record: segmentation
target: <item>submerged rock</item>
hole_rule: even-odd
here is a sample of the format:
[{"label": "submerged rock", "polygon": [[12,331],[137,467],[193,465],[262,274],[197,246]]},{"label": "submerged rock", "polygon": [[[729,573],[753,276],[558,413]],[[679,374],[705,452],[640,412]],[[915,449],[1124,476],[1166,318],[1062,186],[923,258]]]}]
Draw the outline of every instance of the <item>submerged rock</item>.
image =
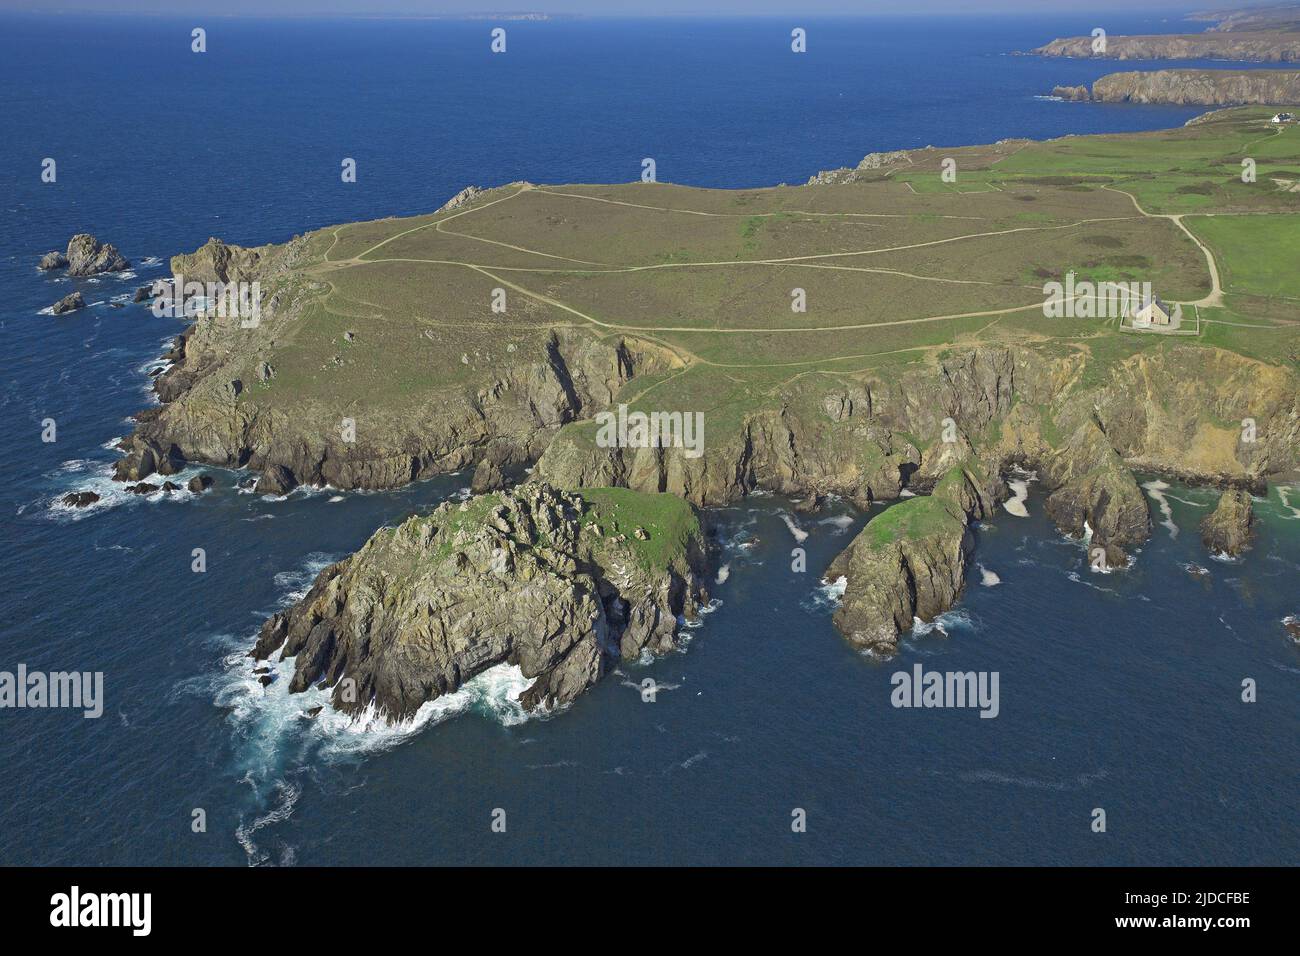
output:
[{"label": "submerged rock", "polygon": [[[692,506],[667,495],[648,496],[619,490],[588,493],[589,501],[542,484],[527,484],[506,492],[475,497],[459,508],[447,504],[375,534],[358,553],[323,570],[304,599],[265,622],[252,656],[263,661],[277,651],[296,662],[291,694],[322,683],[333,688],[332,705],[349,714],[372,707],[392,721],[411,718],[423,703],[453,692],[480,672],[502,663],[517,665],[533,683],[518,699],[528,710],[567,705],[611,669],[617,659],[637,660],[645,650],[661,653],[675,648],[678,615],[694,616],[705,566],[703,542]],[[629,523],[637,519],[656,527],[655,544],[617,544],[580,531],[602,515]]]},{"label": "submerged rock", "polygon": [[1223,493],[1215,510],[1201,522],[1203,544],[1212,552],[1234,557],[1249,547],[1253,533],[1254,517],[1251,496],[1246,490],[1234,489]]},{"label": "submerged rock", "polygon": [[209,476],[205,474],[201,474],[190,479],[186,488],[191,492],[198,493],[203,493],[212,487],[213,479]]},{"label": "submerged rock", "polygon": [[76,492],[67,494],[61,499],[63,504],[72,507],[83,508],[101,500],[101,496],[96,493],[88,491]]},{"label": "submerged rock", "polygon": [[1284,628],[1292,640],[1300,645],[1300,616],[1294,615],[1290,615],[1282,620]]},{"label": "submerged rock", "polygon": [[130,262],[120,255],[113,245],[100,242],[97,238],[89,234],[77,234],[69,242],[66,255],[68,266],[68,276],[89,276],[101,273],[123,271],[130,267]]}]

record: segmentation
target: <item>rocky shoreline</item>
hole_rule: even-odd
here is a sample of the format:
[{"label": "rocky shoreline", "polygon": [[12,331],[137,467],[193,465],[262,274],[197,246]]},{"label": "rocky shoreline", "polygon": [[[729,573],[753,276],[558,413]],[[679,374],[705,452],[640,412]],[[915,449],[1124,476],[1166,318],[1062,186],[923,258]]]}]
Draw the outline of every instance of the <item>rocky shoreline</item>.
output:
[{"label": "rocky shoreline", "polygon": [[653,501],[653,496],[568,493],[539,482],[453,504],[446,501],[430,514],[414,516],[395,528],[380,529],[356,554],[323,570],[304,599],[265,622],[251,657],[295,659],[290,694],[318,685],[332,688],[332,706],[351,715],[371,709],[392,722],[411,719],[423,704],[453,692],[482,671],[500,664],[515,664],[532,683],[519,700],[527,711],[566,707],[621,661],[634,662],[646,653],[661,654],[676,648],[679,618],[693,619],[709,599],[702,585],[708,570],[707,543],[691,506],[679,500]]}]

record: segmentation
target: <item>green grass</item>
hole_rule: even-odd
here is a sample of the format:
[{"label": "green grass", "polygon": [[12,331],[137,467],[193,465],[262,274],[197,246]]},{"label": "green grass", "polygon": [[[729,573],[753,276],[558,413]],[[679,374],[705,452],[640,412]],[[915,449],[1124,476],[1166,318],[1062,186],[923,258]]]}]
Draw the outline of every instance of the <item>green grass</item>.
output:
[{"label": "green grass", "polygon": [[887,547],[904,539],[914,540],[932,535],[960,530],[964,522],[952,514],[952,506],[942,497],[931,495],[907,499],[888,507],[868,523],[864,531],[864,539],[872,549]]},{"label": "green grass", "polygon": [[[599,524],[609,547],[620,547],[630,552],[640,566],[648,569],[681,568],[691,542],[698,539],[700,532],[698,519],[691,505],[676,496],[668,494],[646,494],[622,488],[584,488],[579,493],[590,509],[583,515],[582,523],[587,526]],[[649,535],[648,540],[637,539],[633,532],[638,527],[644,528]],[[624,542],[616,543],[608,539],[619,532],[627,536]]]},{"label": "green grass", "polygon": [[1253,295],[1287,297],[1294,300],[1296,309],[1300,313],[1300,212],[1291,215],[1196,217],[1185,222],[1214,251],[1221,268],[1221,281],[1226,292]]}]

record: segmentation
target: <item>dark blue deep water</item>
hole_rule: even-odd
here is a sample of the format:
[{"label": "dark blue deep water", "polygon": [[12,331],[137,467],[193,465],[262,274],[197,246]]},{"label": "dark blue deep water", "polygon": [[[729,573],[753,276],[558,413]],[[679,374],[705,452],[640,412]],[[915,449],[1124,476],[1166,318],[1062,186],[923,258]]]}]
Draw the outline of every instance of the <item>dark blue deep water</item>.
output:
[{"label": "dark blue deep water", "polygon": [[[1046,19],[808,21],[810,54],[791,56],[787,20],[510,23],[507,56],[488,54],[488,22],[271,22],[8,17],[0,20],[0,339],[6,351],[0,409],[0,669],[104,671],[106,708],[98,721],[67,711],[0,710],[0,861],[7,863],[181,864],[654,863],[1300,863],[1295,798],[1300,757],[1300,652],[1281,625],[1300,608],[1300,491],[1271,489],[1257,548],[1236,565],[1206,560],[1194,528],[1213,495],[1172,487],[1172,530],[1161,525],[1129,574],[1090,575],[1079,546],[1056,535],[1033,497],[1028,520],[1005,515],[980,531],[978,561],[961,607],[886,664],[861,657],[837,637],[817,574],[866,518],[841,508],[805,518],[810,573],[792,573],[784,502],[760,497],[715,515],[728,546],[720,605],[681,653],[610,679],[553,719],[520,721],[501,681],[482,680],[404,735],[300,720],[301,701],[251,683],[242,659],[261,620],[379,526],[459,491],[459,475],[389,494],[298,493],[278,503],[238,493],[228,472],[210,496],[128,501],[118,492],[84,514],[50,508],[69,489],[108,489],[109,446],[148,399],[146,371],[178,324],[110,303],[210,236],[254,245],[340,221],[430,211],[466,184],[632,180],[652,155],[661,179],[723,188],[799,181],[873,150],[1180,125],[1196,110],[1068,105],[1034,98],[1056,84],[1092,81],[1107,64],[1004,56],[1097,24],[1069,13]],[[919,662],[929,669],[998,671],[1001,714],[891,708],[890,674]],[[65,319],[37,314],[74,285],[37,273],[36,257],[86,230],[114,242],[137,266],[133,277],[78,282],[92,307]],[[1177,28],[1136,16],[1106,25],[1114,33]],[[662,687],[655,703],[642,703],[636,684],[649,675]],[[188,51],[193,25],[208,28],[208,54]],[[339,182],[343,156],[359,160],[358,183]],[[42,158],[58,160],[58,184],[39,182]],[[207,549],[207,573],[190,572],[192,548]],[[1240,702],[1242,679],[1258,682],[1258,703]],[[507,810],[507,833],[489,831],[494,808]],[[807,833],[791,832],[792,809],[807,811]],[[1109,816],[1105,835],[1088,827],[1096,807]],[[44,419],[57,421],[58,442],[40,442]],[[206,810],[207,833],[191,832],[194,809]],[[1189,561],[1211,568],[1205,581],[1185,572]]]}]

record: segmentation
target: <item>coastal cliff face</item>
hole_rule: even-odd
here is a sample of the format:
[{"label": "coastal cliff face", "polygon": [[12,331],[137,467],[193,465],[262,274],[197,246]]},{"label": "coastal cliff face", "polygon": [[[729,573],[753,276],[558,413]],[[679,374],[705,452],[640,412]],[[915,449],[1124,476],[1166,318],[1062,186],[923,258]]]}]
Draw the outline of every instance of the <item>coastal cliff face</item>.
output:
[{"label": "coastal cliff face", "polygon": [[1146,72],[1125,72],[1109,74],[1098,79],[1090,91],[1086,86],[1058,87],[1052,93],[1068,100],[1093,102],[1220,106],[1241,104],[1282,105],[1300,102],[1300,72],[1272,70],[1237,71],[1231,70],[1161,70]]},{"label": "coastal cliff face", "polygon": [[154,381],[162,406],[140,413],[136,431],[121,445],[127,456],[118,465],[119,480],[137,480],[155,471],[172,474],[184,460],[260,471],[259,491],[282,494],[299,484],[326,484],[343,489],[395,488],[423,477],[459,470],[489,460],[493,467],[508,470],[536,460],[560,427],[604,407],[633,375],[666,368],[672,361],[652,346],[557,329],[532,335],[504,362],[464,376],[461,384],[440,386],[434,376],[397,404],[387,404],[360,394],[344,403],[305,396],[275,403],[260,401],[263,390],[276,386],[275,352],[303,310],[318,302],[327,287],[303,267],[320,261],[322,243],[320,235],[250,250],[213,240],[194,253],[173,258],[172,273],[188,282],[261,283],[258,323],[249,327],[244,318],[207,310],[179,337],[166,357],[173,364]]},{"label": "coastal cliff face", "polygon": [[[1289,370],[1204,346],[1172,345],[1113,363],[1101,362],[1082,352],[1058,355],[1027,346],[955,349],[932,364],[915,364],[886,377],[869,374],[832,385],[800,383],[773,400],[779,408],[757,410],[733,432],[714,433],[703,456],[690,460],[677,448],[597,448],[583,424],[564,429],[540,460],[537,472],[563,487],[616,483],[645,491],[669,491],[703,506],[723,505],[759,487],[801,499],[836,494],[860,504],[897,498],[904,489],[920,495],[883,512],[826,574],[850,583],[837,623],[855,643],[885,652],[915,617],[927,622],[957,600],[971,542],[966,520],[985,516],[1006,493],[999,475],[1014,465],[1038,472],[1048,514],[1063,532],[1089,542],[1090,559],[1120,569],[1151,533],[1148,503],[1133,473],[1136,468],[1223,486],[1260,488],[1266,475],[1300,466],[1300,379]],[[888,524],[897,523],[895,534],[881,537]]]},{"label": "coastal cliff face", "polygon": [[1136,36],[1108,36],[1105,52],[1094,52],[1092,36],[1056,39],[1029,52],[1034,55],[1062,57],[1130,60],[1187,59],[1216,59],[1261,62],[1300,62],[1300,33],[1289,32],[1251,31],[1247,32],[1220,32],[1200,34]]},{"label": "coastal cliff face", "polygon": [[678,499],[650,498],[619,490],[570,495],[545,484],[528,484],[505,493],[480,496],[457,505],[446,502],[431,514],[412,517],[397,527],[379,530],[356,554],[324,570],[301,602],[266,621],[252,654],[262,660],[277,652],[295,662],[291,694],[318,684],[333,688],[332,706],[348,714],[372,710],[392,721],[411,718],[423,703],[453,692],[480,672],[502,663],[515,664],[532,683],[519,700],[527,710],[565,706],[598,680],[619,660],[636,660],[645,652],[659,654],[675,648],[679,616],[693,617],[703,594],[700,582],[706,568],[705,543],[692,508]]}]

